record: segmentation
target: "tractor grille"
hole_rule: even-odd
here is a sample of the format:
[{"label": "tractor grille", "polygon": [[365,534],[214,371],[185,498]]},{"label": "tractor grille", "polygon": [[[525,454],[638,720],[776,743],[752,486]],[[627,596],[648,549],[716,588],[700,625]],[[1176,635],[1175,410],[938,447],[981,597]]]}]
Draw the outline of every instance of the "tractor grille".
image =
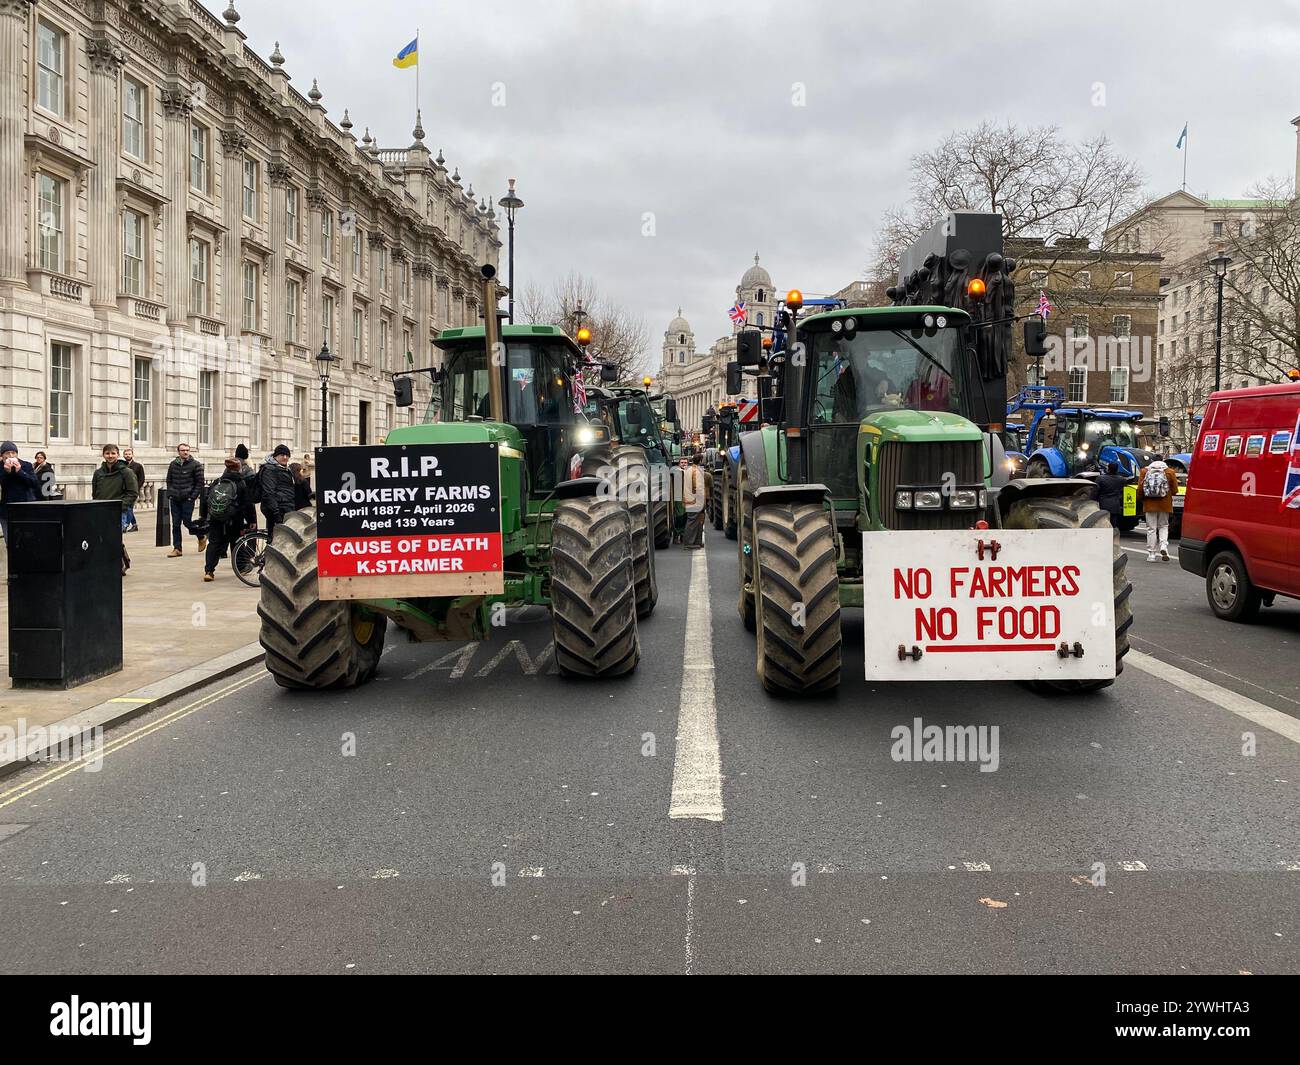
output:
[{"label": "tractor grille", "polygon": [[950,475],[958,486],[983,485],[983,453],[980,441],[922,442],[912,443],[886,442],[881,446],[879,464],[879,509],[882,522],[888,529],[911,530],[968,529],[984,515],[974,510],[950,511],[946,509],[937,511],[897,510],[894,505],[895,488],[900,485],[940,487]]}]

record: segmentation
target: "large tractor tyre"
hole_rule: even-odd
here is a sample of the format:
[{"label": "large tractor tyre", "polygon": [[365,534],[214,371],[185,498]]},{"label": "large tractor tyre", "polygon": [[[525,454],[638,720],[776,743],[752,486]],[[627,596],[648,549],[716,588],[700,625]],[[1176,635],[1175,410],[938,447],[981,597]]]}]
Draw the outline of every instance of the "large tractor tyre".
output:
[{"label": "large tractor tyre", "polygon": [[1251,581],[1245,565],[1239,554],[1233,550],[1219,551],[1212,559],[1206,573],[1206,589],[1209,605],[1218,618],[1235,622],[1250,622],[1258,616],[1263,599],[1261,592]]},{"label": "large tractor tyre", "polygon": [[621,501],[595,496],[562,500],[554,510],[552,526],[551,571],[551,607],[556,663],[561,673],[571,676],[603,677],[627,674],[636,668],[640,653],[636,615],[636,591],[628,510]]},{"label": "large tractor tyre", "polygon": [[613,470],[613,482],[610,487],[613,497],[625,503],[628,509],[636,586],[637,618],[647,618],[656,607],[658,595],[654,553],[655,546],[650,527],[650,468],[643,449],[633,445],[623,445],[610,451],[604,450],[589,453],[583,464],[582,475],[599,476],[602,469]]},{"label": "large tractor tyre", "polygon": [[260,585],[260,600],[257,612],[261,620],[260,642],[266,652],[265,665],[280,687],[300,689],[349,688],[369,680],[378,668],[385,638],[387,619],[346,601],[330,601],[319,599],[316,556],[317,525],[310,510],[295,510],[277,525],[265,555]]},{"label": "large tractor tyre", "polygon": [[1054,476],[1047,462],[1041,458],[1036,457],[1029,460],[1026,467],[1025,474],[1026,478],[1051,478]]},{"label": "large tractor tyre", "polygon": [[[739,470],[737,491],[732,498],[739,511],[737,523],[739,593],[738,610],[746,629],[752,632],[756,631],[755,601],[752,590],[753,532],[752,523],[753,497],[749,490],[749,476],[743,463]],[[751,585],[751,589],[747,590],[747,584]]]},{"label": "large tractor tyre", "polygon": [[652,503],[654,534],[654,545],[656,549],[662,550],[670,547],[672,540],[672,504],[667,499]]},{"label": "large tractor tyre", "polygon": [[753,521],[757,643],[757,671],[764,688],[771,693],[802,695],[828,691],[840,685],[842,639],[835,535],[830,516],[822,505],[804,503],[766,505],[755,509]]},{"label": "large tractor tyre", "polygon": [[[1084,529],[1110,525],[1109,515],[1084,493],[1061,497],[1031,497],[1014,503],[1004,523],[1006,528],[1027,529]],[[1113,539],[1113,573],[1116,675],[1123,671],[1123,658],[1129,651],[1129,634],[1134,618],[1131,600],[1133,588],[1127,577],[1127,555],[1116,535]],[[1042,680],[1029,682],[1030,688],[1043,694],[1079,693],[1096,691],[1112,685],[1113,679],[1092,680]]]},{"label": "large tractor tyre", "polygon": [[721,502],[723,509],[723,528],[724,536],[728,539],[735,540],[738,535],[737,517],[734,494],[730,482],[730,473],[728,469],[723,476],[723,487],[721,495]]},{"label": "large tractor tyre", "polygon": [[711,522],[715,530],[719,531],[723,530],[723,507],[721,491],[723,481],[722,471],[713,471],[709,501]]}]

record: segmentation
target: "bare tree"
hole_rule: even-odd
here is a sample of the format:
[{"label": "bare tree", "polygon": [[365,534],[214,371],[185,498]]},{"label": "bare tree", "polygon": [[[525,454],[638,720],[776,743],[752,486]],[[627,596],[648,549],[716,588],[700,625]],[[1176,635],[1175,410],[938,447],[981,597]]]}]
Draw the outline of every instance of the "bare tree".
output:
[{"label": "bare tree", "polygon": [[604,296],[594,280],[577,272],[571,272],[554,283],[549,293],[544,294],[534,284],[525,289],[517,304],[521,319],[533,324],[547,323],[557,325],[574,338],[581,325],[592,331],[591,353],[602,361],[614,363],[619,369],[620,379],[629,380],[638,376],[645,360],[649,332],[644,321]]}]

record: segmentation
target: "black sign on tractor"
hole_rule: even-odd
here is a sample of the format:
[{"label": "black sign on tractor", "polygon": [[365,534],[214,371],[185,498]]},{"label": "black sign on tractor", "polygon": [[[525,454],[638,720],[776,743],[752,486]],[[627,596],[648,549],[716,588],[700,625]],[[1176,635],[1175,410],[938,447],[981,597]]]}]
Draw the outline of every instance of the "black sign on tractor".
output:
[{"label": "black sign on tractor", "polygon": [[322,598],[378,598],[396,595],[498,594],[504,590],[498,451],[496,443],[475,443],[356,446],[317,449],[316,483],[318,532],[317,559]]}]

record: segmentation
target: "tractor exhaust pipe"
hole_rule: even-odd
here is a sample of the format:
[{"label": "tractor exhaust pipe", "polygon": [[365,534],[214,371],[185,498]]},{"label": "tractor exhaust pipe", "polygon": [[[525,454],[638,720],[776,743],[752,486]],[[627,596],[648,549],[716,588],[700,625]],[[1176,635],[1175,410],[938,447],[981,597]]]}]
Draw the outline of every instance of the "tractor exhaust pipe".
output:
[{"label": "tractor exhaust pipe", "polygon": [[485,343],[487,359],[490,419],[501,424],[506,421],[504,384],[505,360],[499,337],[499,321],[497,315],[497,288],[495,280],[496,270],[491,264],[485,264],[480,268],[483,279],[483,298],[485,330]]}]

